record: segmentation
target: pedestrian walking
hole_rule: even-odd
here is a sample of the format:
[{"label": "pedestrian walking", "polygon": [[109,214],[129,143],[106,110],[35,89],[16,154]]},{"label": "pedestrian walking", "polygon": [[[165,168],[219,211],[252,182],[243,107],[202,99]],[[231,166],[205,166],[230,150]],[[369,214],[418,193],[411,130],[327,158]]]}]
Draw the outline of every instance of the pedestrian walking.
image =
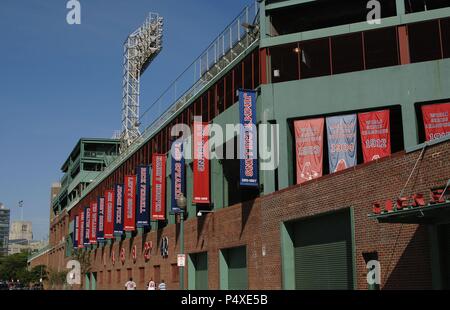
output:
[{"label": "pedestrian walking", "polygon": [[130,278],[128,282],[126,282],[125,286],[126,290],[136,290],[136,284],[133,280],[133,278]]},{"label": "pedestrian walking", "polygon": [[164,281],[165,280],[161,280],[161,282],[158,287],[159,290],[166,290],[166,285]]},{"label": "pedestrian walking", "polygon": [[156,290],[156,285],[152,278],[151,278],[148,284],[148,290]]}]

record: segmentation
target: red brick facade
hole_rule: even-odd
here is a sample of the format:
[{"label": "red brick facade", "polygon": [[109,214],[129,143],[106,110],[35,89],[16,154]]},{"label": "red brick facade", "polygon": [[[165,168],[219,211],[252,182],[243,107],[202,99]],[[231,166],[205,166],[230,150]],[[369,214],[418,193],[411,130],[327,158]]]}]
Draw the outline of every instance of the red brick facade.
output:
[{"label": "red brick facade", "polygon": [[[357,284],[357,289],[367,289],[366,275],[368,271],[362,253],[377,251],[381,265],[382,289],[430,289],[432,285],[430,248],[427,227],[417,225],[383,224],[368,218],[373,203],[398,198],[421,153],[420,150],[407,154],[402,152],[376,162],[359,166],[336,174],[326,176],[300,186],[295,186],[258,199],[254,201],[219,210],[201,218],[193,218],[185,221],[185,253],[208,252],[208,280],[210,289],[220,289],[219,260],[219,250],[243,245],[247,245],[248,289],[282,289],[282,267],[280,227],[282,222],[300,219],[346,208],[353,209]],[[92,272],[97,272],[97,289],[122,289],[129,276],[133,277],[139,289],[145,289],[145,283],[152,278],[157,281],[165,279],[168,289],[179,289],[179,283],[176,256],[179,252],[179,235],[180,225],[176,224],[157,231],[93,250],[91,254]],[[427,148],[403,194],[407,196],[417,192],[427,193],[429,189],[445,185],[450,176],[450,140]],[[162,259],[159,248],[162,237],[169,237],[169,256]],[[145,241],[153,241],[151,257],[147,262],[144,258],[143,249]],[[50,268],[55,268],[62,262],[57,252],[51,253]],[[126,250],[126,259],[123,265],[119,255],[121,247]],[[137,261],[132,260],[132,249],[135,244],[137,248]],[[112,261],[112,250],[115,254],[115,265]],[[186,284],[188,278],[186,267]]]}]

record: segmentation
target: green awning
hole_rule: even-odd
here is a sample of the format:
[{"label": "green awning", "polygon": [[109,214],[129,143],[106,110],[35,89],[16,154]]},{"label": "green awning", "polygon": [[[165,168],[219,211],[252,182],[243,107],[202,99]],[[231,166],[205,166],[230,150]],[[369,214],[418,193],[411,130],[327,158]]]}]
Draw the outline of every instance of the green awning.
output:
[{"label": "green awning", "polygon": [[385,212],[381,214],[370,214],[369,218],[378,220],[378,222],[383,223],[393,223],[416,224],[443,224],[450,223],[450,201],[446,201],[445,203],[433,204],[423,207],[412,207],[406,208],[402,210],[398,210],[391,212]]}]

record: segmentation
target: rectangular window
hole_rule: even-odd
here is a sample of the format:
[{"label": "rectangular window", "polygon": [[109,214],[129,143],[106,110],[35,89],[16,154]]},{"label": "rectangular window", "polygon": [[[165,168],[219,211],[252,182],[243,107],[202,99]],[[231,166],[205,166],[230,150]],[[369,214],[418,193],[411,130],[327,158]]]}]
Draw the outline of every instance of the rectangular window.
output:
[{"label": "rectangular window", "polygon": [[271,67],[272,83],[285,82],[285,81],[298,80],[299,78],[298,62],[299,60],[299,48],[297,43],[292,44],[284,45],[270,48],[271,63]]},{"label": "rectangular window", "polygon": [[116,272],[116,283],[120,284],[121,282],[121,269],[117,269]]},{"label": "rectangular window", "polygon": [[444,58],[450,58],[450,18],[448,18],[440,21],[441,23],[441,33],[442,43]]},{"label": "rectangular window", "polygon": [[364,32],[365,53],[365,57],[366,69],[370,69],[399,65],[399,58],[397,36],[396,28],[392,27],[372,31]]},{"label": "rectangular window", "polygon": [[223,79],[218,82],[216,90],[217,90],[216,97],[216,106],[218,110],[218,113],[215,113],[214,117],[219,114],[223,112],[225,109],[225,86],[224,88],[225,79]]},{"label": "rectangular window", "polygon": [[179,282],[179,266],[178,268],[177,264],[171,264],[171,277],[172,282],[177,283]]},{"label": "rectangular window", "polygon": [[139,270],[139,283],[141,283],[141,284],[145,282],[145,269],[144,267],[140,267]]},{"label": "rectangular window", "polygon": [[331,38],[332,50],[332,66],[333,74],[338,74],[343,73],[364,70],[362,43],[362,33],[355,33],[353,34],[338,36]]},{"label": "rectangular window", "polygon": [[301,53],[299,57],[300,59],[300,75],[301,79],[303,79],[329,75],[331,74],[330,57],[330,53],[329,38],[324,39],[302,42],[300,44],[300,48],[299,52]]},{"label": "rectangular window", "polygon": [[160,265],[155,265],[154,268],[154,280],[156,283],[160,283],[161,279],[160,274]]},{"label": "rectangular window", "polygon": [[131,277],[132,279],[132,269],[131,268],[127,268],[127,282]]},{"label": "rectangular window", "polygon": [[419,0],[421,1],[413,0],[404,0],[405,2],[405,11],[407,14],[437,9],[441,8],[448,7],[450,6],[450,2],[447,0]]},{"label": "rectangular window", "polygon": [[226,84],[225,89],[226,87],[225,98],[225,109],[226,109],[232,106],[234,102],[233,97],[234,99],[233,88],[233,75],[232,71],[230,71],[225,78],[225,82]]},{"label": "rectangular window", "polygon": [[257,48],[253,54],[254,59],[253,59],[254,77],[254,88],[258,87],[259,86],[261,82],[259,81],[261,80],[260,75],[260,62],[259,51]]},{"label": "rectangular window", "polygon": [[242,64],[238,64],[234,69],[234,102],[236,102],[239,100],[239,96],[237,92],[237,90],[241,89],[243,87],[242,76]]},{"label": "rectangular window", "polygon": [[247,89],[253,89],[253,74],[252,57],[252,53],[245,58],[243,62],[244,66],[244,88]]},{"label": "rectangular window", "polygon": [[109,285],[110,284],[112,283],[112,271],[110,270],[108,270],[107,274],[108,272],[108,281],[107,279]]},{"label": "rectangular window", "polygon": [[412,63],[435,60],[441,58],[441,49],[440,40],[439,25],[438,20],[424,22],[408,25],[411,61]]}]

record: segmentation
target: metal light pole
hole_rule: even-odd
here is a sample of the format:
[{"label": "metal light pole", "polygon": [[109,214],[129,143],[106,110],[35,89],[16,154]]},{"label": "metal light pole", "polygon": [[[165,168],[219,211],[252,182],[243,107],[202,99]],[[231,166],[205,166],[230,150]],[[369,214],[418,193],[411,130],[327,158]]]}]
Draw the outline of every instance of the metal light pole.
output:
[{"label": "metal light pole", "polygon": [[[178,206],[180,210],[179,212],[180,214],[180,254],[184,254],[184,216],[187,204],[186,198],[185,197],[183,193],[182,192],[176,201]],[[184,290],[184,266],[180,266],[180,290]]]}]

